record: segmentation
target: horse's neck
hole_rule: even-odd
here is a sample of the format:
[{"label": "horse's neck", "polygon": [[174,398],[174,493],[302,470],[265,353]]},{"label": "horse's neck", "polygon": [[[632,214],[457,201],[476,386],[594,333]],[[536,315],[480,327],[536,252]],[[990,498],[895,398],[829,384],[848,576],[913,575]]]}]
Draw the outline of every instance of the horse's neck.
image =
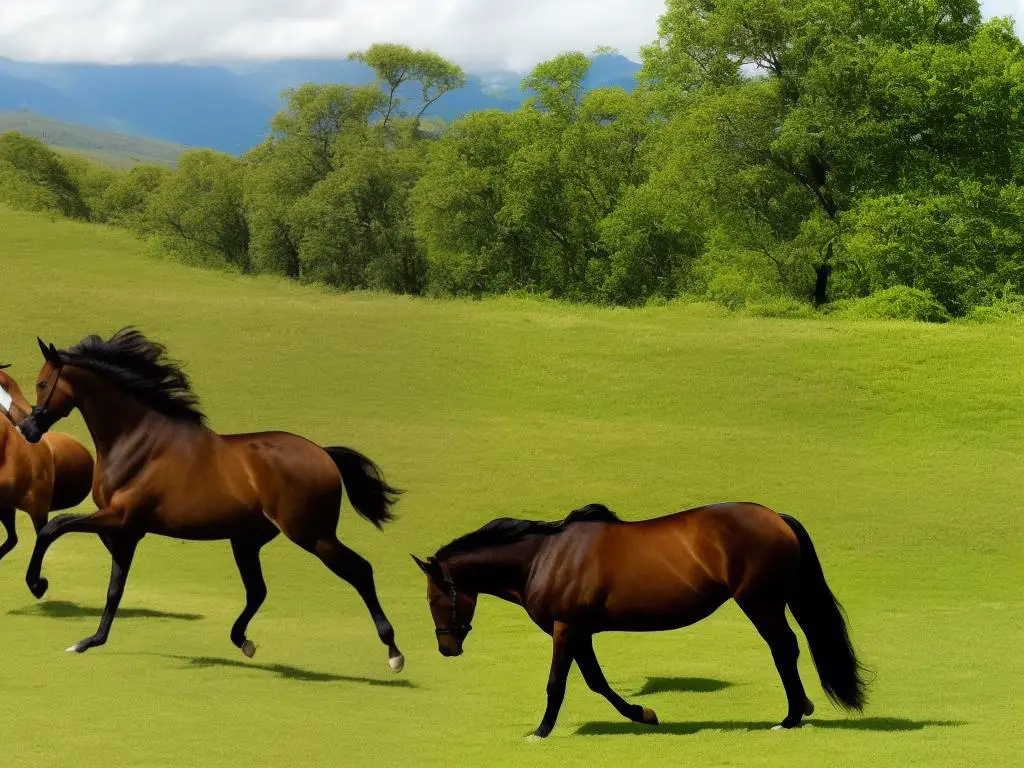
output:
[{"label": "horse's neck", "polygon": [[523,540],[512,544],[482,548],[474,552],[462,553],[449,558],[447,565],[453,579],[459,587],[519,602],[525,589],[529,574],[541,543],[538,537],[528,537]]},{"label": "horse's neck", "polygon": [[78,406],[95,445],[98,454],[105,455],[110,452],[119,441],[132,438],[139,429],[149,420],[157,416],[156,412],[142,404],[132,397],[113,387],[98,385],[94,382],[86,382],[81,388],[78,400]]}]

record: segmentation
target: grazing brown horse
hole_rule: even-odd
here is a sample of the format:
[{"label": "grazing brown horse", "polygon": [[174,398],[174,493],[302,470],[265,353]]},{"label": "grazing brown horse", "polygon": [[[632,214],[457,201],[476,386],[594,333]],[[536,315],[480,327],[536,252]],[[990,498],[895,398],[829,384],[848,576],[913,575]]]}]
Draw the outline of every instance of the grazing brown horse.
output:
[{"label": "grazing brown horse", "polygon": [[554,523],[501,518],[444,546],[425,562],[413,557],[427,576],[428,598],[442,656],[461,656],[479,594],[489,594],[523,606],[533,621],[553,638],[553,654],[547,688],[547,708],[533,737],[547,737],[554,726],[563,699],[568,671],[575,660],[589,688],[605,697],[620,714],[633,721],[654,725],[659,722],[653,710],[626,702],[608,685],[593,649],[592,635],[605,631],[657,631],[681,628],[706,618],[731,597],[737,602],[769,647],[785,689],[789,709],[779,728],[793,728],[814,711],[797,673],[798,642],[784,614],[787,604],[806,635],[825,693],[840,706],[861,710],[866,689],[840,606],[828,588],[812,541],[800,522],[753,503],[728,503],[706,506],[655,519],[624,523],[603,505],[591,504]]},{"label": "grazing brown horse", "polygon": [[0,547],[0,560],[13,550],[18,541],[14,511],[21,509],[29,514],[37,534],[46,523],[49,512],[74,508],[87,497],[92,485],[93,459],[88,450],[70,435],[56,433],[48,435],[40,444],[31,444],[15,429],[15,423],[29,413],[31,408],[17,384],[4,370],[9,365],[0,365],[0,474],[0,523],[6,531],[6,539]]},{"label": "grazing brown horse", "polygon": [[92,494],[99,511],[87,516],[62,515],[54,518],[40,531],[25,578],[34,595],[41,598],[48,586],[40,571],[46,550],[58,537],[71,532],[99,533],[113,560],[106,605],[97,632],[67,650],[81,652],[106,642],[138,542],[147,533],[192,540],[229,539],[246,592],[246,604],[231,630],[230,639],[247,656],[253,656],[256,647],[246,636],[247,626],[267,595],[259,557],[261,548],[280,533],[321,560],[333,572],[356,588],[370,612],[381,640],[388,648],[391,668],[398,672],[405,662],[395,642],[393,629],[379,603],[370,564],[336,538],[343,484],[356,511],[379,528],[393,517],[390,509],[400,492],[386,484],[377,465],[356,451],[341,447],[323,448],[297,435],[281,432],[221,435],[208,428],[186,374],[165,356],[165,348],[132,329],[123,329],[107,341],[92,335],[65,352],[39,341],[45,360],[37,381],[38,404],[20,426],[28,441],[35,442],[55,422],[78,407],[96,444],[97,458]]}]

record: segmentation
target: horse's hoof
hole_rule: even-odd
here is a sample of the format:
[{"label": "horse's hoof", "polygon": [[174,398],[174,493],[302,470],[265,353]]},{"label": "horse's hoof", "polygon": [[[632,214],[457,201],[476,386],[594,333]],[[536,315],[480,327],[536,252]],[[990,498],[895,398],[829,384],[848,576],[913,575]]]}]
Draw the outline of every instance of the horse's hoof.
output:
[{"label": "horse's hoof", "polygon": [[805,703],[804,716],[812,716],[815,710],[814,704],[809,700],[811,699],[806,699]]},{"label": "horse's hoof", "polygon": [[254,642],[250,639],[246,639],[240,647],[241,652],[248,658],[253,658],[255,654],[256,650],[256,646]]},{"label": "horse's hoof", "polygon": [[796,729],[801,727],[801,722],[794,725],[786,725],[785,723],[781,723],[772,727],[771,730],[774,731],[789,730]]},{"label": "horse's hoof", "polygon": [[32,584],[29,584],[29,588],[31,592],[36,599],[41,599],[46,593],[48,589],[48,580],[44,578],[41,578]]},{"label": "horse's hoof", "polygon": [[545,737],[540,736],[535,733],[532,733],[525,738],[526,743],[535,743],[544,741]]},{"label": "horse's hoof", "polygon": [[399,673],[403,671],[405,664],[404,655],[400,654],[396,656],[389,658],[389,665],[393,673]]},{"label": "horse's hoof", "polygon": [[659,725],[659,720],[654,710],[645,706],[643,709],[643,723],[650,725]]},{"label": "horse's hoof", "polygon": [[76,653],[80,654],[83,653],[93,646],[91,644],[88,640],[82,640],[64,650],[68,653]]}]

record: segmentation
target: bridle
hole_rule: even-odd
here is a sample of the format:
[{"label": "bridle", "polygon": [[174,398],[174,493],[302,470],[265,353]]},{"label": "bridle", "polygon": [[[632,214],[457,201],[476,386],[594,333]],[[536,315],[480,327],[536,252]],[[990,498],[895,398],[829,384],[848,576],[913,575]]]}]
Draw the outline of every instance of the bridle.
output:
[{"label": "bridle", "polygon": [[458,615],[457,599],[458,595],[455,584],[443,563],[438,562],[444,581],[444,586],[447,591],[449,597],[452,605],[452,620],[450,628],[435,628],[435,632],[436,636],[449,635],[463,639],[466,637],[472,628],[471,622],[460,623]]},{"label": "bridle", "polygon": [[54,418],[48,411],[51,401],[63,374],[64,362],[60,360],[56,367],[56,373],[52,381],[47,395],[42,405],[37,405],[33,407],[24,422],[18,427],[24,433],[26,424],[32,424],[35,430],[40,436],[48,430],[60,417]]},{"label": "bridle", "polygon": [[[57,368],[55,377],[53,380],[46,398],[43,404],[39,409],[39,414],[46,413],[53,395],[56,390],[62,376],[64,365],[63,360]],[[32,411],[36,411],[34,407]]]},{"label": "bridle", "polygon": [[53,396],[61,379],[63,373],[64,365],[62,360],[56,370],[56,374],[51,384],[47,395],[42,406],[34,406],[30,412],[30,416],[36,419],[46,414]]}]

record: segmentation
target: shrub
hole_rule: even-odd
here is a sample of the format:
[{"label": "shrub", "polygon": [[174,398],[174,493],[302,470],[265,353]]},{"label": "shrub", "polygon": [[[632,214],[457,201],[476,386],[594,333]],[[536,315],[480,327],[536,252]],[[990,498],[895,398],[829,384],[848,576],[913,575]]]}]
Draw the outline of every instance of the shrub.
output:
[{"label": "shrub", "polygon": [[862,298],[841,300],[833,303],[828,310],[831,315],[850,319],[871,320],[905,320],[929,322],[946,322],[951,320],[949,313],[929,291],[898,285]]}]

